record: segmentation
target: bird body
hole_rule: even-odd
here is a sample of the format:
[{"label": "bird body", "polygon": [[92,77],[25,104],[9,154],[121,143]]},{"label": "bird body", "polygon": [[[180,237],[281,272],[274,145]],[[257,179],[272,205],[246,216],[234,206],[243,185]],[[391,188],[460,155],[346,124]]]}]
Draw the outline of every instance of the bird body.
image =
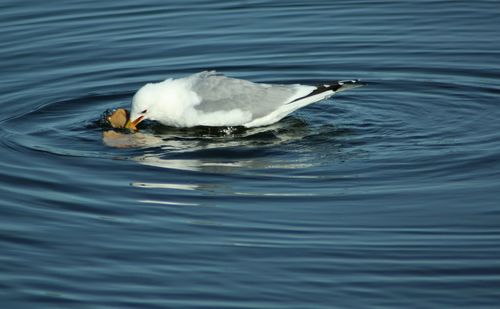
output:
[{"label": "bird body", "polygon": [[296,84],[290,85],[255,83],[250,81],[228,77],[218,74],[214,71],[206,71],[177,79],[170,79],[157,83],[149,83],[139,89],[133,98],[130,118],[134,126],[145,119],[155,120],[167,126],[182,127],[205,126],[239,126],[252,127],[269,125],[278,121],[299,108],[327,98],[340,91],[360,86],[359,81],[355,80],[336,82],[332,84],[317,86],[312,86]]}]

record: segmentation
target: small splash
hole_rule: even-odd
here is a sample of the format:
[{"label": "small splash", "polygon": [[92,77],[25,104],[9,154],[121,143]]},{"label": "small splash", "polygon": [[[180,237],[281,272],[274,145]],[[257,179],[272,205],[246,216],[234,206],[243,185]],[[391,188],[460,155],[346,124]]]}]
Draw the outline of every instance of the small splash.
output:
[{"label": "small splash", "polygon": [[204,126],[198,126],[186,128],[181,128],[165,126],[157,122],[147,120],[142,123],[140,129],[147,130],[154,134],[166,135],[175,136],[175,135],[187,137],[187,136],[199,138],[202,137],[225,137],[243,134],[249,129],[241,126],[226,126],[222,127]]}]

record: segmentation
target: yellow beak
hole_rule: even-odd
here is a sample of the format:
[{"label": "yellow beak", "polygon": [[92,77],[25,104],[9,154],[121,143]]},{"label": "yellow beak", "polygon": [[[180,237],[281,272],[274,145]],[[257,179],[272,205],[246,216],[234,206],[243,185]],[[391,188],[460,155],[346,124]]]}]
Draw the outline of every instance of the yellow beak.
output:
[{"label": "yellow beak", "polygon": [[130,117],[127,121],[125,125],[125,128],[130,129],[134,131],[138,131],[137,126],[144,118],[144,116],[139,116],[138,118],[132,121],[131,121]]}]

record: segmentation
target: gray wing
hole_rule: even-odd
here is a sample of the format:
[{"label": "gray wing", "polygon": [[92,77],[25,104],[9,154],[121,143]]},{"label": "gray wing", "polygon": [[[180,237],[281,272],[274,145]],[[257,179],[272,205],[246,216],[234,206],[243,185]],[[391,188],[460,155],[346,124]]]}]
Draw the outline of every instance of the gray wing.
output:
[{"label": "gray wing", "polygon": [[202,101],[195,109],[208,113],[218,111],[228,111],[236,109],[252,113],[252,119],[259,118],[268,114],[285,104],[297,93],[297,85],[275,85],[255,83],[249,81],[227,77],[217,74],[213,72],[204,72],[193,75],[192,90],[196,92]]}]

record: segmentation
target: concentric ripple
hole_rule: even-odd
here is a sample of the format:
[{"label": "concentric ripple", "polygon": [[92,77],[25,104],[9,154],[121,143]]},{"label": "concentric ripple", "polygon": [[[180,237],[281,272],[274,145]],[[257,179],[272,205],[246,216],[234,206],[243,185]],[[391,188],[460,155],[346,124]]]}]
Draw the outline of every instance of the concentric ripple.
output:
[{"label": "concentric ripple", "polygon": [[[497,308],[500,282],[500,131],[499,86],[500,16],[495,1],[453,2],[431,0],[396,2],[271,1],[263,0],[236,1],[51,1],[9,0],[0,2],[0,108],[0,302],[3,308],[291,308],[479,308]],[[129,106],[134,92],[146,83],[183,76],[208,69],[257,82],[317,84],[334,80],[361,78],[368,86],[342,93],[297,112],[274,125],[260,128],[168,128],[150,121],[134,134],[111,130],[100,121],[105,110]]]}]

